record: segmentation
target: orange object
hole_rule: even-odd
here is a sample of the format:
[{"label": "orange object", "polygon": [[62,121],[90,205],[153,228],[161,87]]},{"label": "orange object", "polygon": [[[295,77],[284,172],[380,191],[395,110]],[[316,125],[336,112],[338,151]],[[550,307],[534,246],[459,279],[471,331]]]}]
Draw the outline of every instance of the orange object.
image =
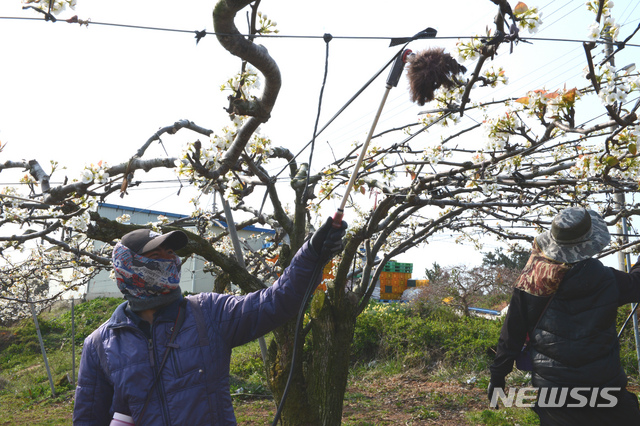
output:
[{"label": "orange object", "polygon": [[322,275],[323,280],[330,279],[334,279],[335,277],[334,273],[333,272],[333,268],[334,264],[332,259],[327,265],[326,264],[323,270],[323,277]]},{"label": "orange object", "polygon": [[380,299],[383,300],[398,300],[401,298],[401,294],[395,293],[387,293],[381,292],[380,295]]}]

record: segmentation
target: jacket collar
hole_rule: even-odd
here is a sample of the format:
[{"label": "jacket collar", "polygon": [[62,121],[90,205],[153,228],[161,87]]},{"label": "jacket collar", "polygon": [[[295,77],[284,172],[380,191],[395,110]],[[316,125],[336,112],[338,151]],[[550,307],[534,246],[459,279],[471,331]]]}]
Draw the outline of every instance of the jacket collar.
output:
[{"label": "jacket collar", "polygon": [[[142,320],[136,313],[132,311],[128,301],[118,306],[107,323],[107,328],[132,327],[139,328],[139,325]],[[173,322],[176,320],[180,304],[184,297],[179,297],[181,298],[164,307],[157,310],[154,315],[154,323],[159,322]]]}]

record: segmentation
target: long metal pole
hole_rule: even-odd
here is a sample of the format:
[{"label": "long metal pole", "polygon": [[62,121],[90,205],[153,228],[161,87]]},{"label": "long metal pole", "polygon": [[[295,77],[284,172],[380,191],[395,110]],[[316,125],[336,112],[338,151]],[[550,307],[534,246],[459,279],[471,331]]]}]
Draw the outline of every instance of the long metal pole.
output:
[{"label": "long metal pole", "polygon": [[51,373],[49,366],[45,348],[36,314],[35,309],[33,303],[29,303],[29,304],[34,321],[42,353],[50,385],[51,389],[52,396],[56,397],[55,396],[55,389]]},{"label": "long metal pole", "polygon": [[[633,313],[633,318],[634,333],[636,348],[636,352],[639,371],[640,371],[640,343],[639,322],[637,313]],[[626,217],[622,219],[623,231],[623,242],[628,244],[628,229]],[[626,260],[626,267],[625,272],[629,272],[631,268],[631,263],[630,254],[626,252],[625,256]],[[632,313],[637,309],[637,303],[631,305]],[[624,201],[624,194],[622,194],[622,201]]]},{"label": "long metal pole", "polygon": [[[637,304],[631,304],[631,315],[633,315],[634,336],[635,340],[637,361],[639,370],[640,370],[640,338],[638,317],[636,312]],[[621,251],[618,254],[618,259],[619,269],[625,272],[629,272],[630,268],[630,256],[627,252],[626,254]],[[622,217],[622,236],[623,244],[628,243],[628,231],[626,218]],[[625,195],[622,193],[615,193],[615,202],[622,208],[623,208],[625,201]]]},{"label": "long metal pole", "polygon": [[[636,307],[633,303],[631,306],[631,311],[633,316],[634,332],[636,347],[637,362],[640,370],[640,338],[639,334],[637,313],[635,313]],[[611,37],[605,37],[606,44],[605,45],[605,51],[606,57],[610,58],[609,63],[610,65],[615,67],[615,60],[613,54],[613,42]],[[631,267],[628,254],[625,263],[625,254],[619,251],[618,255],[620,270],[628,273]],[[624,193],[615,193],[615,199],[621,209],[624,208],[625,202],[625,197]],[[628,242],[627,225],[626,218],[622,217],[623,243]]]},{"label": "long metal pole", "polygon": [[71,300],[71,331],[72,337],[71,335],[72,353],[72,371],[71,382],[72,386],[75,386],[75,326],[74,297]]},{"label": "long metal pole", "polygon": [[389,94],[391,88],[396,87],[398,83],[406,61],[411,53],[411,49],[407,49],[399,53],[396,58],[386,82],[384,94],[373,121],[365,142],[363,144],[344,194],[342,201],[333,218],[335,227],[340,227],[344,213],[344,209],[346,205],[350,193],[357,178],[358,172],[361,166],[376,127]]},{"label": "long metal pole", "polygon": [[[228,202],[221,194],[221,200],[222,202],[230,238],[231,238],[237,261],[243,269],[246,269],[246,265],[244,261],[242,250],[230,207]],[[267,349],[265,340],[262,335],[258,340],[262,357],[266,369],[267,355]]]},{"label": "long metal pole", "polygon": [[373,122],[366,139],[362,146],[361,150],[354,167],[354,170],[348,183],[345,191],[345,195],[338,210],[343,212],[350,192],[354,184],[365,155],[380,117],[390,91],[392,86],[387,83],[383,97],[373,121]]},{"label": "long metal pole", "polygon": [[196,261],[195,254],[193,254],[192,257],[192,263],[191,261],[192,269],[191,289],[191,293],[195,293],[196,272]]}]

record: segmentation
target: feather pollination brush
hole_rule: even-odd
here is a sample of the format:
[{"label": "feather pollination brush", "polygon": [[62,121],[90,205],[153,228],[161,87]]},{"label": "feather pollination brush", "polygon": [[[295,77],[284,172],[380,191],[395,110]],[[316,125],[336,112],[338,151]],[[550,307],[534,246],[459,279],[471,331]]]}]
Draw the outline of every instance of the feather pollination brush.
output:
[{"label": "feather pollination brush", "polygon": [[[390,90],[398,84],[402,71],[408,63],[408,77],[410,84],[410,92],[412,100],[422,106],[427,102],[434,99],[434,91],[441,87],[451,88],[463,84],[456,79],[456,75],[466,72],[466,68],[461,65],[441,48],[432,48],[415,54],[410,49],[406,49],[398,53],[391,68],[386,84],[386,90],[371,127],[366,140],[362,145],[361,151],[356,161],[353,172],[345,190],[345,194],[341,203],[334,216],[334,224],[336,228],[340,226],[348,196],[355,182],[359,170]],[[435,30],[429,28],[426,30],[432,30],[427,34],[435,35]]]},{"label": "feather pollination brush", "polygon": [[407,75],[409,81],[411,100],[421,106],[434,99],[434,92],[441,86],[450,89],[462,84],[456,79],[456,75],[466,72],[466,68],[458,63],[450,54],[444,52],[444,48],[431,48],[406,57],[409,64]]}]

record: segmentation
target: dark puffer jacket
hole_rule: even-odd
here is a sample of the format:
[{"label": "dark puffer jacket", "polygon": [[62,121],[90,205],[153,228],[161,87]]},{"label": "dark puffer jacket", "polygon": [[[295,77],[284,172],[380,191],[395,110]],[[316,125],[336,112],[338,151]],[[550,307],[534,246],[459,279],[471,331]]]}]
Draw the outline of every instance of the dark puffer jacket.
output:
[{"label": "dark puffer jacket", "polygon": [[[588,259],[577,264],[568,272],[538,325],[532,336],[533,347],[532,352],[534,364],[532,382],[535,387],[560,387],[603,386],[624,387],[626,383],[626,375],[620,363],[619,346],[615,325],[620,296],[613,271],[596,259]],[[535,324],[538,319],[530,316],[528,324]]]},{"label": "dark puffer jacket", "polygon": [[233,296],[206,292],[188,300],[184,322],[175,340],[143,418],[139,416],[172,332],[175,316],[155,317],[152,329],[153,340],[149,341],[144,334],[125,313],[126,302],[119,306],[110,319],[85,340],[78,379],[73,420],[74,425],[109,425],[114,411],[131,415],[137,425],[236,425],[229,389],[229,368],[232,348],[246,343],[274,329],[296,315],[306,290],[311,283],[311,275],[319,258],[307,243],[297,253],[289,266],[272,287],[244,296]]}]

